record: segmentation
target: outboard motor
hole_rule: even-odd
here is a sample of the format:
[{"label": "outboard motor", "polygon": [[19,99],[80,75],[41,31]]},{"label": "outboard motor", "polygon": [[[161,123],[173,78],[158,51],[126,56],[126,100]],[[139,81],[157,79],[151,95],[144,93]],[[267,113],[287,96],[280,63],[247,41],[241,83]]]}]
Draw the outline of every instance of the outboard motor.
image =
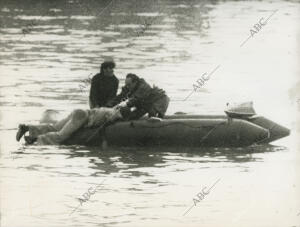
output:
[{"label": "outboard motor", "polygon": [[246,103],[242,103],[231,105],[228,102],[227,104],[227,108],[225,111],[225,112],[228,117],[235,118],[239,118],[246,119],[252,116],[256,115],[256,113],[253,107],[253,102],[244,102]]}]

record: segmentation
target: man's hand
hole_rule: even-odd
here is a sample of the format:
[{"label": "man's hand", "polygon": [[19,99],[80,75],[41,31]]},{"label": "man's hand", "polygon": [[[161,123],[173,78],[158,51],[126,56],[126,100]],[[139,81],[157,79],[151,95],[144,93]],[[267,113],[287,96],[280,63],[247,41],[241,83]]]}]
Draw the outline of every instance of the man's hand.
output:
[{"label": "man's hand", "polygon": [[127,105],[127,101],[124,101],[122,102],[117,105],[117,109],[118,109],[122,107],[126,107]]}]

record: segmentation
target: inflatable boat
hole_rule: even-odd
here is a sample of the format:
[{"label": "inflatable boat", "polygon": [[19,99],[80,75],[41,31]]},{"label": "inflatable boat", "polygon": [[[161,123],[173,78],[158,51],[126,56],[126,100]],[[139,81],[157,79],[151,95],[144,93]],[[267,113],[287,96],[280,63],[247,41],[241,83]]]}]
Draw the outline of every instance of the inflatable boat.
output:
[{"label": "inflatable boat", "polygon": [[266,144],[289,135],[290,130],[264,117],[256,115],[254,110],[247,108],[244,112],[244,107],[236,109],[225,111],[227,115],[190,115],[180,114],[167,116],[163,119],[151,118],[143,118],[138,120],[117,122],[104,128],[93,128],[95,129],[84,128],[73,134],[64,144],[69,145],[78,144],[78,145],[101,146],[103,142],[113,146],[177,146],[200,147],[240,147],[249,146],[255,144]]}]

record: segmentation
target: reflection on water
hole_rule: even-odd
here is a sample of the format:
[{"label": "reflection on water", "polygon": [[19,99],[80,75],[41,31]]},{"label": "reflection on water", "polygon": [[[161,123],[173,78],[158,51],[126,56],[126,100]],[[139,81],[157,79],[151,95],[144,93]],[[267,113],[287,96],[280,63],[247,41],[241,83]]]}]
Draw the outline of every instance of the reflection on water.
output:
[{"label": "reflection on water", "polygon": [[[8,209],[4,213],[5,226],[14,226],[18,221],[12,218],[16,216],[21,218],[25,226],[32,226],[33,223],[54,226],[79,224],[84,227],[87,221],[96,226],[98,222],[110,226],[120,226],[146,222],[150,225],[158,226],[162,223],[179,226],[176,222],[193,224],[194,220],[205,223],[209,226],[220,222],[206,217],[215,216],[227,222],[232,223],[223,213],[223,209],[241,209],[249,199],[245,194],[251,197],[251,214],[255,213],[256,206],[252,199],[263,201],[265,196],[259,192],[263,189],[259,181],[269,179],[268,189],[272,195],[278,197],[278,189],[272,192],[272,188],[277,187],[278,181],[270,181],[270,172],[281,180],[283,176],[289,176],[291,170],[281,167],[277,163],[283,158],[288,160],[291,152],[285,147],[267,145],[245,148],[157,148],[110,148],[104,151],[97,147],[71,146],[35,146],[21,147],[4,155],[1,161],[1,166],[5,173],[5,178],[0,180],[6,184],[8,197],[4,198],[4,203]],[[210,195],[194,207],[183,220],[182,215],[190,205],[193,197],[205,186],[210,185],[219,178],[223,179]],[[100,184],[104,182],[94,195],[80,207],[78,199],[90,188]],[[268,217],[273,213],[266,212]],[[22,198],[23,203],[17,202]],[[240,200],[235,199],[238,194]],[[8,200],[13,203],[7,204]]]},{"label": "reflection on water", "polygon": [[[0,89],[1,199],[1,226],[214,226],[292,226],[299,223],[299,201],[294,199],[299,191],[296,179],[296,151],[289,139],[278,141],[277,145],[257,146],[246,148],[164,148],[160,147],[138,148],[124,148],[112,147],[105,151],[95,147],[67,146],[25,146],[14,141],[17,124],[21,122],[36,123],[45,109],[54,109],[66,114],[76,108],[88,108],[89,77],[98,72],[100,63],[107,59],[114,59],[117,64],[116,73],[122,84],[127,73],[132,72],[142,76],[148,81],[165,89],[171,98],[168,113],[181,112],[203,114],[223,114],[224,104],[232,101],[253,100],[259,113],[283,125],[291,125],[289,114],[287,90],[293,77],[298,73],[296,30],[299,20],[299,1],[216,1],[158,0],[127,1],[113,0],[95,1],[72,0],[66,1],[21,1],[1,0],[0,5]],[[214,191],[189,212],[188,217],[181,217],[196,194],[205,186],[211,185],[218,179],[222,179]],[[259,34],[240,49],[239,45],[249,34],[249,28],[258,20],[271,14],[274,10],[278,11]],[[182,101],[191,91],[193,83],[205,72],[210,72],[219,64],[222,65],[201,88],[186,100]],[[79,204],[78,199],[90,188],[104,181],[103,186],[70,216],[71,211]]]}]

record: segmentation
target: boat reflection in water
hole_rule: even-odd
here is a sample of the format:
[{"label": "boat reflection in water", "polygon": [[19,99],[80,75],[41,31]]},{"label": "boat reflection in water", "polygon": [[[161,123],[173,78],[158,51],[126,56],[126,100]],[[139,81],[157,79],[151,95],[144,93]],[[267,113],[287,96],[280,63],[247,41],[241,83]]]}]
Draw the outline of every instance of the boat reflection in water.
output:
[{"label": "boat reflection in water", "polygon": [[66,146],[72,151],[67,155],[71,158],[79,158],[83,157],[90,160],[91,164],[94,165],[89,168],[100,170],[101,174],[108,174],[115,173],[126,170],[126,173],[133,176],[149,175],[149,172],[140,171],[138,168],[149,168],[153,167],[158,168],[164,168],[181,161],[188,162],[203,163],[215,163],[220,162],[239,163],[256,162],[262,160],[256,155],[260,153],[282,151],[287,149],[281,146],[265,145],[258,145],[244,148],[186,148],[173,147],[175,148],[166,147],[162,148],[150,147],[140,149],[139,147],[111,147],[105,150],[101,149],[98,147],[88,147],[89,152],[86,152],[86,147],[82,146]]}]

